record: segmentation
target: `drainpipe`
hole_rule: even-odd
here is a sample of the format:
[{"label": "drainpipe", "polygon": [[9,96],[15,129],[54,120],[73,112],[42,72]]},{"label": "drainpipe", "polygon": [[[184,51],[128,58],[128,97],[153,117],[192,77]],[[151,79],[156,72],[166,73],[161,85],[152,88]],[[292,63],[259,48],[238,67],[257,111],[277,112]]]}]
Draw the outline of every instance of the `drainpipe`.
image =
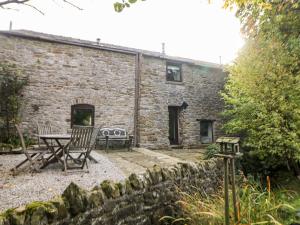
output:
[{"label": "drainpipe", "polygon": [[139,147],[140,142],[139,123],[139,119],[140,101],[140,90],[141,72],[141,65],[142,55],[141,53],[137,53],[135,59],[135,95],[134,114],[134,144],[132,144],[136,147]]}]

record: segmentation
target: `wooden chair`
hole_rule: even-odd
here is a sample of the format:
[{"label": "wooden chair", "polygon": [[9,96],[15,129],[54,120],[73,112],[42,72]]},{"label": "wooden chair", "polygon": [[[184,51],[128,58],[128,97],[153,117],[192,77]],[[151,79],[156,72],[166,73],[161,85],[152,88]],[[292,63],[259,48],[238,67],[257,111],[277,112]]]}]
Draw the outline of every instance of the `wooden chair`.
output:
[{"label": "wooden chair", "polygon": [[[52,134],[52,126],[48,123],[41,124],[41,123],[36,122],[37,130],[38,146],[40,149],[43,148],[47,148],[43,142],[39,137],[39,135]],[[51,140],[51,145],[53,144]]]},{"label": "wooden chair", "polygon": [[88,173],[87,157],[88,159],[89,155],[95,144],[96,137],[97,133],[94,128],[95,127],[87,126],[74,126],[72,129],[71,138],[70,142],[65,147],[63,151],[64,163],[64,167],[66,172],[68,169],[84,169],[85,165],[87,167],[87,171]]},{"label": "wooden chair", "polygon": [[15,125],[16,128],[21,142],[22,150],[24,154],[26,157],[26,159],[21,162],[11,170],[15,171],[20,167],[25,164],[28,164],[34,171],[38,172],[40,167],[39,166],[41,160],[44,160],[44,155],[48,153],[49,153],[49,151],[44,149],[45,150],[38,150],[40,149],[35,150],[31,150],[26,147],[24,139],[23,134],[19,126],[20,125]]}]

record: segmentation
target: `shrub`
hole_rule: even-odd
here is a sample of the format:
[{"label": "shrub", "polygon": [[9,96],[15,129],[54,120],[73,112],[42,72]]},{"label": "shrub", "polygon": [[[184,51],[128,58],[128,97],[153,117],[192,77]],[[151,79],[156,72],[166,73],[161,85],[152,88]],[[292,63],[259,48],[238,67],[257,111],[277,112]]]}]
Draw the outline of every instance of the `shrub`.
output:
[{"label": "shrub", "polygon": [[19,110],[21,106],[22,91],[27,82],[28,78],[21,77],[21,73],[19,69],[13,64],[0,62],[0,131],[1,129],[0,141],[5,143],[9,143],[13,135],[15,135],[14,124],[19,122]]},{"label": "shrub", "polygon": [[[7,141],[7,145],[8,144],[14,147],[20,147],[21,145],[21,141],[19,137],[20,136],[11,135]],[[35,140],[31,138],[26,135],[26,137],[24,134],[24,141],[26,146],[28,146],[36,144],[36,141]]]},{"label": "shrub", "polygon": [[207,159],[205,160],[209,159],[214,158],[216,153],[218,153],[220,148],[218,144],[211,144],[206,147],[206,151],[204,153],[204,159]]}]

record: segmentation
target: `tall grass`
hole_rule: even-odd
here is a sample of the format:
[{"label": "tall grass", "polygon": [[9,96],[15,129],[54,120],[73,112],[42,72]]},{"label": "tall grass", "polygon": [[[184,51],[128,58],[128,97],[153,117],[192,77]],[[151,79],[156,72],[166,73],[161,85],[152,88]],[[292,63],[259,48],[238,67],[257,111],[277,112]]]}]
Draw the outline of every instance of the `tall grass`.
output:
[{"label": "tall grass", "polygon": [[[265,188],[258,184],[253,182],[247,182],[240,188],[238,193],[239,199],[239,219],[238,223],[234,223],[234,217],[232,204],[230,207],[230,224],[255,225],[263,224],[267,225],[271,224],[280,225],[290,224],[294,221],[295,209],[287,202],[293,199],[295,194],[291,191],[278,190],[272,193],[271,189],[270,180],[268,180]],[[181,200],[177,202],[179,203],[185,216],[182,218],[173,219],[169,217],[164,217],[163,220],[169,220],[171,224],[206,225],[224,225],[224,206],[223,189],[218,194],[204,198],[200,194],[196,193],[191,195],[181,191]]]}]

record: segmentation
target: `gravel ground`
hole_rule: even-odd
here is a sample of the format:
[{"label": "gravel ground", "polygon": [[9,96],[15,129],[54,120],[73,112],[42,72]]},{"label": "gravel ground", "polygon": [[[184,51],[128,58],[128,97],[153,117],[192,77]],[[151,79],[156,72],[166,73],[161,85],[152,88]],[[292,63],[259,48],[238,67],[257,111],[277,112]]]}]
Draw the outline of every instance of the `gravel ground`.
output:
[{"label": "gravel ground", "polygon": [[93,151],[92,156],[100,162],[96,164],[91,162],[89,164],[89,173],[79,172],[72,172],[65,175],[61,169],[62,165],[57,163],[50,166],[38,173],[23,172],[15,176],[13,176],[9,170],[16,165],[23,159],[25,158],[24,155],[0,155],[0,212],[8,208],[21,206],[32,201],[39,201],[48,200],[57,195],[60,195],[72,181],[77,184],[88,189],[90,189],[101,182],[106,179],[117,181],[121,180],[125,178],[123,172],[115,165],[104,156]]}]

